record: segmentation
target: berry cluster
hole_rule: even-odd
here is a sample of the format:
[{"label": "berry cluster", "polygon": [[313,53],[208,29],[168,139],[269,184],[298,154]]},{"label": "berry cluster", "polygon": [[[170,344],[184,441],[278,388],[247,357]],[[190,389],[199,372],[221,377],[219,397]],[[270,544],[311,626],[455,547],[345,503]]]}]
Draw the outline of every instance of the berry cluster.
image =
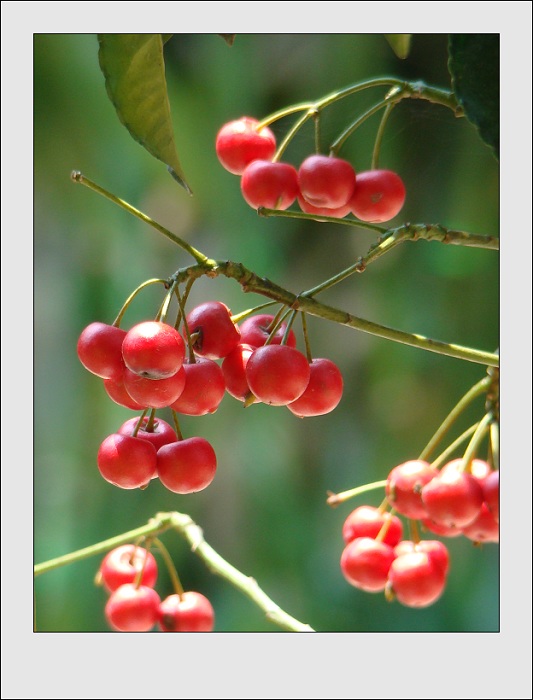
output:
[{"label": "berry cluster", "polygon": [[404,183],[397,173],[386,169],[374,169],[356,173],[350,162],[335,156],[318,154],[307,156],[297,170],[292,164],[276,160],[276,137],[270,129],[252,117],[241,117],[222,126],[216,136],[215,147],[219,161],[226,170],[241,177],[241,192],[246,202],[253,208],[264,207],[286,211],[296,200],[303,213],[340,218],[352,214],[361,221],[379,223],[388,221],[398,214],[404,205],[406,194]]},{"label": "berry cluster", "polygon": [[[219,301],[209,301],[196,306],[186,315],[182,333],[169,324],[159,321],[143,321],[126,331],[116,326],[98,322],[92,323],[82,331],[77,344],[78,357],[86,369],[102,379],[107,395],[119,405],[144,413],[126,421],[100,444],[97,457],[99,472],[109,482],[123,489],[146,488],[152,479],[158,478],[164,486],[175,493],[186,494],[203,490],[214,480],[218,459],[212,446],[204,437],[195,436],[184,439],[179,430],[176,414],[199,416],[215,413],[226,393],[248,406],[257,402],[286,407],[297,417],[319,416],[331,412],[341,400],[343,388],[342,374],[334,362],[326,358],[310,359],[296,348],[296,336],[286,322],[277,322],[274,316],[267,314],[250,315],[238,324],[225,304]],[[157,409],[171,408],[176,428],[155,414]]]},{"label": "berry cluster", "polygon": [[214,628],[214,611],[208,599],[197,591],[188,591],[172,594],[162,599],[154,588],[158,575],[158,568],[156,560],[149,550],[137,545],[129,544],[117,547],[109,552],[102,561],[95,582],[104,586],[109,595],[105,608],[105,617],[112,630],[124,632],[148,632],[157,626],[159,630],[166,632],[211,632]]},{"label": "berry cluster", "polygon": [[[449,567],[448,549],[442,541],[433,539],[421,540],[418,536],[418,523],[424,531],[444,537],[463,536],[477,544],[499,541],[499,471],[494,469],[484,460],[472,459],[467,469],[463,458],[450,460],[439,471],[421,459],[404,462],[391,470],[386,480],[384,504],[378,508],[367,505],[358,507],[349,514],[344,523],[342,533],[345,545],[340,561],[341,571],[348,582],[355,587],[368,592],[383,591],[388,600],[396,599],[405,606],[418,608],[428,606],[440,598],[444,591]],[[403,523],[393,511],[409,519],[414,536],[411,540],[403,539]]]}]

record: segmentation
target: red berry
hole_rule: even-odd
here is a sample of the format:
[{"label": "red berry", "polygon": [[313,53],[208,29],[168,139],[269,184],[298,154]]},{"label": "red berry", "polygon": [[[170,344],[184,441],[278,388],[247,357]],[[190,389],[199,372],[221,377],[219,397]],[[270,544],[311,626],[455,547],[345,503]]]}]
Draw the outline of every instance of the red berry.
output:
[{"label": "red berry", "polygon": [[159,608],[159,625],[161,630],[165,632],[211,632],[214,628],[214,610],[209,600],[200,593],[193,591],[187,591],[180,595],[174,594],[169,596],[162,601]]},{"label": "red berry", "polygon": [[223,303],[219,301],[207,301],[193,308],[186,317],[188,327],[190,335],[199,334],[193,343],[193,348],[196,354],[212,360],[224,358],[240,341],[240,331],[237,325],[232,321],[230,309]]},{"label": "red berry", "polygon": [[421,498],[422,487],[437,475],[438,471],[427,462],[423,460],[410,460],[393,468],[387,478],[387,483],[385,489],[388,502],[401,514],[412,519],[418,519],[427,517],[427,513]]},{"label": "red berry", "polygon": [[320,208],[337,209],[345,206],[350,200],[353,194],[356,183],[356,176],[353,166],[347,161],[336,157],[314,154],[305,159],[298,170],[298,183],[300,193],[304,200],[314,207]]},{"label": "red berry", "polygon": [[420,523],[423,528],[424,529],[438,535],[446,537],[456,537],[461,536],[462,532],[460,528],[444,526],[444,525],[437,523],[427,516],[426,518],[420,518]]},{"label": "red berry", "polygon": [[128,394],[138,403],[144,407],[155,408],[164,408],[169,406],[175,402],[184,390],[186,380],[186,376],[183,365],[174,375],[161,379],[150,379],[135,373],[126,368],[124,372],[124,386]]},{"label": "red berry", "polygon": [[185,344],[182,337],[176,329],[168,324],[156,321],[146,321],[138,324],[130,329],[125,336],[122,347],[122,353],[125,365],[132,372],[149,379],[166,379],[176,374],[181,367],[185,357]]},{"label": "red berry", "polygon": [[385,534],[382,538],[382,541],[390,546],[394,547],[401,539],[403,531],[403,526],[401,520],[396,516],[386,512],[382,512],[379,508],[367,505],[361,505],[350,513],[343,524],[342,533],[343,539],[346,544],[359,537],[369,537],[375,539],[383,527],[385,523],[389,523]]},{"label": "red berry", "polygon": [[444,591],[446,583],[446,575],[442,568],[437,564],[432,556],[427,552],[417,550],[402,554],[394,559],[389,571],[389,577],[386,588],[389,594],[392,592],[398,601],[405,606],[418,608],[427,606],[437,601]]},{"label": "red berry", "polygon": [[252,393],[262,402],[277,406],[286,405],[294,401],[302,395],[309,382],[310,376],[309,364],[305,355],[295,348],[284,345],[273,345],[269,344],[255,349],[248,360],[246,367],[246,377]]},{"label": "red berry", "polygon": [[[150,425],[149,417],[144,417],[135,437],[140,438],[152,443],[157,451],[162,445],[177,441],[177,435],[174,429],[169,423],[159,418],[155,418]],[[134,417],[123,423],[117,432],[122,435],[127,435],[132,436],[139,422],[140,417]]]},{"label": "red berry", "polygon": [[494,470],[487,476],[482,485],[484,500],[488,508],[494,517],[495,521],[499,523],[499,470]]},{"label": "red berry", "polygon": [[159,618],[160,597],[154,589],[143,585],[137,587],[133,584],[128,583],[117,588],[110,596],[105,607],[105,616],[110,626],[117,631],[130,632],[147,632],[155,626]]},{"label": "red berry", "polygon": [[156,582],[158,574],[157,562],[151,552],[142,547],[131,544],[125,544],[117,547],[107,553],[102,561],[99,570],[102,582],[110,593],[125,583],[135,583],[138,575],[142,571],[141,585],[153,588]]},{"label": "red berry", "polygon": [[463,528],[473,521],[479,514],[483,501],[483,492],[479,481],[471,474],[462,470],[463,459],[459,458],[447,463],[433,479],[422,488],[421,495],[428,517],[437,523],[449,527]]},{"label": "red berry", "polygon": [[308,202],[300,195],[297,198],[300,208],[304,213],[313,214],[317,216],[325,216],[337,218],[343,218],[351,212],[350,202],[341,207],[335,208],[320,207],[314,206]]},{"label": "red berry", "polygon": [[224,168],[232,174],[240,175],[248,164],[257,159],[266,160],[272,160],[276,150],[276,139],[274,133],[267,127],[257,128],[259,124],[258,120],[246,116],[225,124],[221,127],[216,137],[215,146],[218,159]]},{"label": "red berry", "polygon": [[447,547],[440,540],[421,540],[416,543],[410,540],[405,540],[398,543],[394,548],[394,552],[396,557],[406,553],[415,551],[424,552],[430,556],[435,564],[442,570],[444,574],[447,574],[449,569],[449,553]]},{"label": "red berry", "polygon": [[97,322],[89,324],[82,332],[77,343],[77,352],[80,362],[92,373],[104,379],[117,378],[121,376],[124,365],[122,357],[122,344],[127,332],[115,326]]},{"label": "red berry", "polygon": [[308,384],[302,395],[296,400],[286,406],[295,416],[302,417],[319,416],[329,413],[334,410],[341,400],[343,391],[343,380],[341,372],[335,363],[326,358],[315,358],[309,363],[310,375]]},{"label": "red berry", "polygon": [[250,344],[240,343],[224,359],[221,364],[221,368],[224,378],[227,392],[232,396],[240,401],[245,401],[251,393],[246,375],[246,366],[249,358],[256,348]]},{"label": "red berry", "polygon": [[462,534],[475,543],[482,543],[486,542],[499,543],[499,524],[489,509],[486,503],[483,503],[479,513],[475,519],[466,526],[462,528]]},{"label": "red berry", "polygon": [[255,209],[262,207],[281,210],[285,210],[293,204],[298,194],[298,175],[296,169],[291,164],[280,162],[272,162],[264,160],[255,160],[246,167],[241,178],[241,192],[246,202]]},{"label": "red berry", "polygon": [[393,171],[376,169],[358,173],[354,190],[350,202],[351,209],[354,215],[362,221],[377,223],[389,221],[400,212],[405,202],[406,192],[402,179]]},{"label": "red berry", "polygon": [[389,545],[369,537],[359,537],[347,544],[342,553],[340,564],[343,575],[350,584],[367,592],[376,592],[384,590],[388,577],[388,573],[394,559],[393,548]]},{"label": "red berry", "polygon": [[128,369],[123,365],[123,373],[119,379],[104,379],[103,382],[105,390],[109,397],[116,403],[121,406],[134,410],[141,410],[146,407],[133,399],[127,391],[124,385],[124,372]]},{"label": "red berry", "polygon": [[213,481],[216,472],[217,462],[215,451],[208,441],[200,437],[193,437],[176,442],[170,443],[161,447],[157,453],[157,471],[160,481],[171,491],[181,494],[187,494],[203,490]]},{"label": "red berry", "polygon": [[155,447],[147,441],[139,438],[116,434],[111,434],[100,445],[97,456],[98,469],[105,480],[121,488],[128,489],[140,488],[147,485],[156,473],[157,465],[157,453]]},{"label": "red berry", "polygon": [[[269,338],[271,334],[271,324],[275,317],[269,314],[256,314],[245,319],[240,325],[241,343],[257,347],[263,346]],[[280,344],[287,328],[287,324],[283,321],[279,326],[274,334],[269,340],[269,344]],[[285,344],[291,347],[295,347],[297,342],[294,331],[291,329],[288,334],[287,339]]]},{"label": "red berry", "polygon": [[224,377],[221,368],[214,360],[199,357],[192,364],[186,361],[182,368],[185,375],[185,384],[183,390],[177,399],[169,406],[176,412],[188,415],[199,416],[214,413],[224,397],[226,387]]}]

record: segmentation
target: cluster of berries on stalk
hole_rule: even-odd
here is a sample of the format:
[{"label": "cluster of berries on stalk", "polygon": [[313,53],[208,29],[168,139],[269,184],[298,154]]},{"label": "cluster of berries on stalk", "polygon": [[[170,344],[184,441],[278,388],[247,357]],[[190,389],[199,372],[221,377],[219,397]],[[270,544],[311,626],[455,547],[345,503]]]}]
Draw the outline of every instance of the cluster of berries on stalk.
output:
[{"label": "cluster of berries on stalk", "polygon": [[148,632],[155,628],[164,632],[210,632],[214,630],[215,614],[210,601],[202,594],[196,591],[181,591],[162,598],[154,588],[159,574],[157,562],[150,550],[135,544],[126,544],[117,547],[107,553],[101,563],[96,576],[96,583],[103,586],[109,595],[104,612],[107,623],[114,631],[127,632]]},{"label": "cluster of berries on stalk", "polygon": [[[449,553],[445,543],[439,539],[420,539],[420,530],[443,538],[463,536],[476,544],[499,542],[499,470],[493,469],[487,461],[475,458],[469,461],[457,457],[438,469],[422,459],[410,460],[393,468],[386,479],[385,499],[380,507],[365,505],[358,507],[349,514],[343,525],[342,534],[345,545],[340,561],[341,570],[346,580],[356,588],[369,592],[383,592],[388,601],[397,600],[407,607],[422,608],[436,602],[444,592],[449,568]],[[403,539],[403,524],[396,512],[409,520],[412,539]]]},{"label": "cluster of berries on stalk", "polygon": [[270,128],[251,117],[245,116],[222,125],[217,134],[215,142],[217,156],[223,167],[231,173],[240,176],[241,192],[246,202],[255,209],[262,207],[284,211],[296,202],[303,213],[344,219],[350,213],[363,222],[379,223],[389,221],[401,211],[406,197],[405,186],[400,176],[392,170],[378,168],[357,172],[350,162],[336,156],[316,153],[308,156],[297,168],[293,165],[276,159],[276,136]]},{"label": "cluster of berries on stalk", "polygon": [[[213,481],[218,467],[215,449],[205,438],[198,436],[184,438],[179,428],[178,415],[199,416],[215,413],[226,393],[248,406],[256,402],[287,407],[294,415],[301,418],[326,414],[333,410],[341,400],[343,389],[342,375],[336,364],[327,358],[311,358],[297,349],[295,333],[285,321],[278,322],[273,315],[261,313],[249,315],[239,324],[222,301],[207,301],[193,308],[186,315],[182,330],[159,320],[142,321],[127,331],[116,325],[93,322],[82,331],[77,344],[78,357],[86,369],[100,378],[109,397],[116,403],[141,414],[124,422],[118,430],[104,439],[98,451],[97,462],[101,475],[109,482],[123,489],[145,488],[157,477],[166,488],[180,495],[201,491]],[[164,408],[171,409],[175,427],[155,413]]]}]

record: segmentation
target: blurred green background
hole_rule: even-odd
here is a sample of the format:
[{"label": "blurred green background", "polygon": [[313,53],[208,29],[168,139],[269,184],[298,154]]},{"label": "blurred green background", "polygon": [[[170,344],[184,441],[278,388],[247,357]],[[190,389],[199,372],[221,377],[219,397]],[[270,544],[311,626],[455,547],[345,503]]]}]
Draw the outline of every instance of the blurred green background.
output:
[{"label": "blurred green background", "polygon": [[[308,320],[313,355],[333,358],[345,377],[345,393],[339,407],[328,416],[299,420],[286,409],[257,405],[247,409],[227,395],[215,415],[181,420],[185,435],[201,434],[212,442],[220,461],[216,478],[205,491],[187,496],[174,495],[156,481],[145,491],[122,491],[102,480],[95,463],[99,443],[135,413],[111,403],[100,381],[80,366],[75,347],[81,329],[94,320],[112,323],[127,296],[145,279],[167,276],[191,260],[163,236],[98,195],[70,181],[70,172],[76,168],[214,258],[233,259],[295,292],[315,286],[365,254],[376,237],[371,232],[342,225],[260,217],[241,198],[238,178],[225,171],[215,158],[214,139],[221,124],[244,115],[260,118],[291,104],[315,99],[355,82],[387,74],[449,87],[446,34],[415,35],[410,56],[400,61],[381,34],[238,34],[232,48],[217,34],[176,34],[165,47],[168,89],[180,161],[195,196],[189,198],[156,160],[128,135],[108,98],[98,63],[96,34],[35,34],[34,43],[34,558],[40,563],[138,527],[159,511],[185,511],[203,528],[206,540],[235,567],[255,578],[266,593],[287,612],[321,632],[493,632],[499,629],[499,547],[477,547],[463,539],[448,540],[452,566],[445,595],[428,609],[413,610],[350,587],[340,573],[343,521],[356,505],[381,503],[383,490],[376,490],[333,509],[326,504],[327,491],[338,492],[385,478],[392,467],[417,456],[460,397],[486,373],[482,366],[400,345],[314,318]],[[320,296],[324,302],[380,324],[491,352],[499,345],[499,260],[496,252],[421,242],[404,246]],[[486,235],[499,235],[499,163],[466,119],[456,119],[446,108],[407,99],[394,110],[384,138],[380,165],[396,170],[406,182],[408,200],[394,222],[429,222]],[[36,630],[46,632],[106,632],[104,591],[92,583],[101,558],[93,557],[39,576],[35,581]],[[248,598],[208,570],[175,532],[162,535],[186,589],[198,589],[213,601],[217,632],[279,631]],[[200,280],[193,288],[189,304],[220,298],[236,313],[263,301],[227,279]],[[333,107],[324,118],[324,143],[330,141],[378,96],[374,93]],[[341,153],[358,170],[368,169],[379,115],[354,134]],[[161,289],[149,288],[125,315],[124,327],[154,316],[162,300]],[[313,149],[313,133],[304,129],[286,155],[295,166]],[[480,417],[484,405],[479,401],[458,424],[454,437]],[[159,594],[173,592],[161,559]],[[288,127],[281,122],[273,127],[280,141]]]}]

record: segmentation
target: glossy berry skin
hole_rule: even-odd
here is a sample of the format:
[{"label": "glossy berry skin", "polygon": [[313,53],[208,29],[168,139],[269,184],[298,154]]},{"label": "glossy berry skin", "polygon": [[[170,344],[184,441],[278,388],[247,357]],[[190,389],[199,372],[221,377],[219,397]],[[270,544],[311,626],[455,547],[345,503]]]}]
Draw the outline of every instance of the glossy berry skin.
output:
[{"label": "glossy berry skin", "polygon": [[185,384],[183,390],[177,399],[169,406],[176,412],[187,415],[198,416],[215,413],[225,394],[226,386],[221,367],[213,360],[206,358],[198,357],[194,363],[187,362],[182,366],[185,376]]},{"label": "glossy berry skin", "polygon": [[124,365],[122,357],[122,344],[127,332],[115,326],[99,322],[90,323],[82,332],[77,343],[77,351],[78,357],[83,366],[93,374],[104,379],[120,378]]},{"label": "glossy berry skin", "polygon": [[239,119],[228,122],[221,127],[216,136],[215,145],[217,157],[224,168],[232,174],[241,175],[248,164],[257,159],[271,161],[276,151],[276,139],[274,133],[267,127],[257,128],[259,124],[258,120],[252,117],[244,116]]},{"label": "glossy berry skin", "polygon": [[425,530],[444,537],[456,537],[461,536],[462,532],[460,528],[450,527],[437,523],[427,516],[426,518],[420,518],[420,523],[421,527]]},{"label": "glossy berry skin", "polygon": [[433,604],[442,596],[446,583],[446,574],[434,560],[428,552],[418,551],[407,552],[396,557],[390,567],[386,594],[392,592],[395,598],[402,604],[409,607],[420,608]]},{"label": "glossy berry skin", "polygon": [[144,407],[153,408],[164,408],[169,406],[175,402],[184,390],[186,380],[186,376],[183,365],[173,376],[162,379],[155,380],[144,377],[133,372],[126,368],[123,375],[124,381],[124,386],[127,392],[131,397],[135,401]]},{"label": "glossy berry skin", "polygon": [[295,415],[301,418],[324,415],[334,410],[341,400],[343,391],[343,380],[341,372],[335,363],[327,358],[315,358],[309,363],[310,375],[308,384],[302,395],[296,400],[287,405],[288,409]]},{"label": "glossy berry skin", "polygon": [[198,355],[212,360],[223,359],[240,341],[240,330],[231,317],[231,312],[227,305],[219,301],[207,301],[193,308],[186,317],[189,333],[198,335],[193,344],[194,352]]},{"label": "glossy berry skin", "polygon": [[340,562],[341,570],[346,580],[352,585],[367,592],[378,592],[384,590],[388,577],[388,573],[395,556],[392,547],[369,537],[359,537],[347,544],[342,553]]},{"label": "glossy berry skin", "polygon": [[214,479],[217,466],[217,459],[214,449],[208,441],[200,437],[193,437],[165,445],[157,451],[157,472],[160,480],[166,488],[175,493],[186,494],[200,491],[206,488]]},{"label": "glossy berry skin", "polygon": [[182,366],[185,356],[185,342],[177,330],[168,324],[156,321],[146,321],[136,325],[127,332],[122,345],[122,354],[125,365],[132,372],[145,378],[154,380],[166,379],[176,374]]},{"label": "glossy berry skin", "polygon": [[421,494],[422,487],[434,478],[439,472],[424,460],[410,460],[393,468],[388,476],[385,490],[388,503],[401,514],[409,518],[418,519],[429,517],[422,501]]},{"label": "glossy berry skin", "polygon": [[134,489],[146,486],[155,475],[157,467],[157,453],[155,448],[149,441],[116,433],[108,436],[100,445],[97,456],[98,469],[105,480],[123,489]]},{"label": "glossy berry skin", "polygon": [[462,470],[463,459],[459,458],[451,461],[444,465],[437,476],[423,487],[421,491],[421,496],[428,516],[437,523],[448,527],[463,528],[472,522],[479,514],[483,501],[483,492],[479,481],[471,474]]},{"label": "glossy berry skin", "polygon": [[358,537],[369,537],[375,539],[382,529],[385,523],[388,522],[388,527],[385,535],[381,538],[384,543],[393,547],[400,541],[403,533],[403,525],[400,519],[396,516],[386,512],[381,512],[378,508],[366,505],[362,505],[353,510],[348,516],[345,521],[342,528],[342,536],[346,545]]},{"label": "glossy berry skin", "polygon": [[296,198],[302,212],[315,215],[317,218],[326,216],[336,218],[343,218],[352,212],[350,202],[341,207],[335,208],[320,207],[314,206],[308,202],[300,195]]},{"label": "glossy berry skin", "polygon": [[199,592],[193,591],[186,591],[182,595],[172,594],[162,601],[159,608],[159,628],[165,632],[211,632],[214,628],[214,610],[209,600]]},{"label": "glossy berry skin", "polygon": [[499,523],[499,470],[494,470],[484,480],[482,486],[484,501],[492,514],[496,522]]},{"label": "glossy berry skin", "polygon": [[[135,437],[146,440],[154,445],[156,451],[165,444],[177,441],[178,439],[176,432],[172,426],[167,422],[160,418],[154,418],[149,430],[147,429],[149,425],[149,418],[145,415]],[[132,436],[139,422],[140,416],[129,419],[124,422],[117,431],[119,434]]]},{"label": "glossy berry skin", "polygon": [[251,392],[246,376],[246,366],[249,358],[257,347],[244,343],[240,343],[222,360],[221,369],[224,377],[227,393],[238,400],[243,402],[248,399]]},{"label": "glossy berry skin", "polygon": [[300,166],[298,172],[298,184],[301,197],[313,207],[321,208],[336,209],[343,207],[351,200],[356,184],[356,176],[353,166],[347,161],[336,157],[314,154],[305,159]]},{"label": "glossy berry skin", "polygon": [[104,379],[103,382],[106,393],[114,402],[121,406],[134,410],[141,410],[146,407],[133,399],[128,393],[124,384],[124,373],[127,369],[124,365],[122,375],[117,379]]},{"label": "glossy berry skin", "polygon": [[280,210],[285,210],[295,202],[298,192],[298,176],[297,171],[291,164],[280,162],[273,162],[262,160],[256,160],[249,164],[241,176],[241,191],[244,199],[254,209],[261,207]]},{"label": "glossy berry skin", "polygon": [[143,572],[140,584],[153,588],[157,580],[158,572],[157,562],[151,552],[142,547],[131,544],[126,544],[115,548],[106,554],[99,568],[100,580],[109,592],[113,592],[122,585],[128,583],[133,584],[141,571]]},{"label": "glossy berry skin", "polygon": [[435,565],[439,567],[446,576],[449,569],[449,553],[445,544],[438,540],[420,540],[418,543],[411,540],[403,540],[394,547],[395,556],[398,557],[409,552],[424,552],[429,555]]},{"label": "glossy berry skin", "polygon": [[[271,333],[270,326],[275,316],[268,314],[255,314],[245,319],[239,326],[241,335],[240,343],[246,344],[257,347],[264,346]],[[276,330],[268,344],[280,344],[287,329],[287,324],[283,321]],[[292,328],[288,334],[287,339],[285,344],[291,347],[295,347],[297,343],[296,336]]]},{"label": "glossy berry skin", "polygon": [[159,608],[161,601],[159,596],[153,588],[142,585],[138,587],[128,583],[117,588],[110,596],[105,607],[105,616],[110,626],[116,631],[129,632],[146,632],[151,630],[157,623],[159,619]]},{"label": "glossy berry skin", "polygon": [[363,221],[377,223],[389,221],[401,211],[405,202],[406,192],[402,179],[393,171],[376,169],[358,173],[354,191],[350,201],[351,210],[355,217]]},{"label": "glossy berry skin", "polygon": [[252,393],[262,402],[276,406],[287,405],[301,396],[309,383],[310,375],[309,364],[305,355],[295,348],[284,345],[273,345],[269,344],[255,349],[248,361],[246,367],[246,377]]},{"label": "glossy berry skin", "polygon": [[468,525],[462,528],[462,534],[475,543],[483,543],[488,542],[499,543],[499,524],[489,509],[486,503],[483,503],[480,511],[476,518]]}]

